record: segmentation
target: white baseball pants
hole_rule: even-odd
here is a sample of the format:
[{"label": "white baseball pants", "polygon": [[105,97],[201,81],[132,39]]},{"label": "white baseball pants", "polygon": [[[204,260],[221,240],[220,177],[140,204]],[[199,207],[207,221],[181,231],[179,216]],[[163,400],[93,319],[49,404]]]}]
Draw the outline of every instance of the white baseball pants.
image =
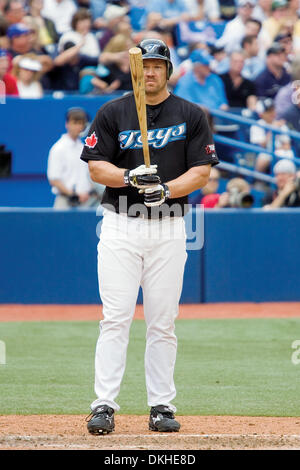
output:
[{"label": "white baseball pants", "polygon": [[142,285],[143,295],[144,314],[147,328],[145,358],[145,373],[148,402],[149,407],[161,404],[169,406],[175,413],[176,409],[170,402],[177,396],[173,378],[177,347],[174,321],[177,315],[182,286],[185,262],[187,258],[185,224],[183,217],[166,218],[159,220],[127,217],[105,209],[98,248],[98,274],[100,295],[103,305],[103,319],[100,323],[100,333],[96,347],[95,362],[95,392],[98,398],[90,405],[92,410],[101,405],[106,404],[118,412],[120,408],[115,400],[118,395],[125,368],[130,326],[134,315],[139,289]]}]

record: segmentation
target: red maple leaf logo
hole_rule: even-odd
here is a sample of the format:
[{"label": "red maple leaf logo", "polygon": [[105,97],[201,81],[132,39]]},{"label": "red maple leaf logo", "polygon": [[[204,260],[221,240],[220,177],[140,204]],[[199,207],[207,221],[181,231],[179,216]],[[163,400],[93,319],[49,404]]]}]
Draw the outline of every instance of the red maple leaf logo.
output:
[{"label": "red maple leaf logo", "polygon": [[94,148],[96,145],[98,141],[98,139],[94,131],[90,136],[85,139],[85,145],[89,147],[90,148]]},{"label": "red maple leaf logo", "polygon": [[207,145],[205,148],[205,150],[207,154],[211,154],[215,152],[215,146],[213,145]]}]

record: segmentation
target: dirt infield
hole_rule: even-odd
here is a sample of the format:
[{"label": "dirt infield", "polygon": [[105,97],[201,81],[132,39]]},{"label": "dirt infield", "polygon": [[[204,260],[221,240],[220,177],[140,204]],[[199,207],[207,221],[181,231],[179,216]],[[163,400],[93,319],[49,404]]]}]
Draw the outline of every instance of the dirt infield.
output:
[{"label": "dirt infield", "polygon": [[[269,303],[226,303],[204,304],[188,304],[180,305],[179,314],[179,319],[224,318],[277,318],[300,317],[300,302],[271,302]],[[102,305],[44,305],[0,304],[0,321],[84,321],[99,320],[102,316]],[[134,319],[143,319],[143,306],[137,305]]]},{"label": "dirt infield", "polygon": [[[116,414],[116,431],[106,436],[92,436],[87,433],[85,416],[42,415],[22,416],[9,415],[0,417],[0,450],[145,450],[181,450],[282,449],[300,449],[300,418],[220,416],[176,416],[182,425],[179,433],[154,433],[148,430],[148,416],[129,416]],[[300,303],[292,302],[290,303],[260,303],[181,305],[179,318],[277,318],[300,317]],[[101,307],[93,305],[0,305],[0,321],[63,321],[96,320],[101,319]],[[138,306],[135,313],[135,319],[143,318],[142,306]]]},{"label": "dirt infield", "polygon": [[182,425],[179,433],[155,433],[148,430],[148,416],[135,416],[117,415],[115,420],[116,424],[116,431],[108,435],[102,436],[90,436],[86,430],[85,416],[64,416],[58,415],[52,416],[45,415],[41,416],[0,416],[0,449],[70,449],[87,450],[91,449],[114,450],[143,450],[208,449],[300,449],[300,418],[227,417],[223,416],[177,416]]}]

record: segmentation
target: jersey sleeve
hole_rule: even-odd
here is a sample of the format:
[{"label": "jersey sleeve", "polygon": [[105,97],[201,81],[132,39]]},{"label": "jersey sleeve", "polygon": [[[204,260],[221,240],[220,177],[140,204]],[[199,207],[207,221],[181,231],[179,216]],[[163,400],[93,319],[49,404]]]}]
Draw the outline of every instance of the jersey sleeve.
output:
[{"label": "jersey sleeve", "polygon": [[109,116],[107,108],[103,110],[100,108],[91,126],[87,137],[86,137],[81,157],[82,161],[97,160],[110,162],[113,155],[116,153],[118,144],[117,133],[112,124],[114,122],[114,118]]},{"label": "jersey sleeve", "polygon": [[207,164],[211,164],[213,166],[220,162],[216,153],[214,141],[210,127],[204,111],[199,108],[199,110],[193,111],[188,129],[187,154],[187,165],[188,169],[193,167]]}]

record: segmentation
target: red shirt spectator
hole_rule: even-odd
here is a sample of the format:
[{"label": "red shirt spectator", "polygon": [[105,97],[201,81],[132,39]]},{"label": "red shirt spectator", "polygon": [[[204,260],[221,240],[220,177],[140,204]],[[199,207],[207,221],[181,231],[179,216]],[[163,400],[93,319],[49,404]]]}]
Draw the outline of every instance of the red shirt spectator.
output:
[{"label": "red shirt spectator", "polygon": [[4,81],[6,89],[6,95],[19,96],[19,94],[16,80],[11,74],[7,73],[8,74],[5,74],[2,80]]},{"label": "red shirt spectator", "polygon": [[19,94],[16,80],[11,74],[7,73],[9,66],[9,60],[8,55],[6,51],[0,49],[0,81],[4,82],[5,86],[5,95],[9,95],[18,96]]},{"label": "red shirt spectator", "polygon": [[201,203],[204,207],[205,208],[214,208],[217,204],[219,202],[220,194],[216,193],[214,194],[208,194],[203,197],[201,201]]}]

